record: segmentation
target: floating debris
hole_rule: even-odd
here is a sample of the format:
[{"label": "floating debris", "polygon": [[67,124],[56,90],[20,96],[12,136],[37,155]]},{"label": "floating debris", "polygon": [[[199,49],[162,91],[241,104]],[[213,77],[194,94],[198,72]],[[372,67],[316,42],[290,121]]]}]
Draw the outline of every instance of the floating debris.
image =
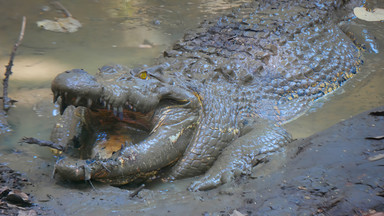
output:
[{"label": "floating debris", "polygon": [[37,22],[38,27],[43,28],[46,30],[57,32],[67,32],[72,33],[78,31],[79,28],[82,27],[81,23],[77,20],[71,17],[66,17],[68,18],[60,18],[55,21],[51,20],[47,20],[47,19],[40,21]]},{"label": "floating debris", "polygon": [[55,20],[57,21],[45,19],[40,21],[37,21],[37,26],[46,30],[57,32],[65,32],[72,33],[78,31],[78,29],[83,26],[82,25],[79,21],[73,18],[71,13],[60,3],[58,2],[53,2],[62,9],[67,17],[63,18],[59,18]]}]

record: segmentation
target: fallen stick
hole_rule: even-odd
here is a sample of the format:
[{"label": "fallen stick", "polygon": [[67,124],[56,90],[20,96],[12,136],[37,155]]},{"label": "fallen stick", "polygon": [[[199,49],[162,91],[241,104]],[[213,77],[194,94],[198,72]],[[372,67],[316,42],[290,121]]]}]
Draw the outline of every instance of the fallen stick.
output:
[{"label": "fallen stick", "polygon": [[18,40],[14,45],[13,49],[11,53],[9,62],[7,66],[6,67],[5,77],[3,80],[3,98],[2,96],[3,102],[3,110],[5,111],[9,110],[10,107],[12,103],[12,101],[8,96],[8,84],[9,78],[12,73],[12,69],[13,63],[17,48],[18,48],[21,43],[21,42],[23,39],[25,30],[26,22],[26,18],[24,15],[23,17],[21,29]]},{"label": "fallen stick", "polygon": [[143,189],[144,189],[145,185],[143,184],[141,185],[130,194],[129,197],[132,198],[138,195],[139,192]]},{"label": "fallen stick", "polygon": [[41,146],[45,146],[50,147],[56,149],[60,151],[64,151],[66,149],[63,146],[58,144],[51,141],[36,139],[38,138],[28,137],[23,137],[20,141],[21,143],[34,144]]},{"label": "fallen stick", "polygon": [[56,4],[60,9],[64,11],[65,15],[68,17],[72,17],[72,15],[69,11],[69,10],[66,9],[60,2],[56,1],[53,3]]}]

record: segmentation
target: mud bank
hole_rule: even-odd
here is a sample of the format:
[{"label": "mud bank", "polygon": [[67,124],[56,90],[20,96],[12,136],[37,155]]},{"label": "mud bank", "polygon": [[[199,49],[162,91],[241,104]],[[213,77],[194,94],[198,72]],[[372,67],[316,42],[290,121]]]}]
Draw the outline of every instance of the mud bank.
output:
[{"label": "mud bank", "polygon": [[369,114],[378,111],[384,111],[384,107],[379,107],[339,123],[324,131],[304,139],[298,140],[290,144],[285,152],[269,158],[269,162],[256,166],[251,176],[245,176],[232,183],[211,191],[201,192],[191,192],[184,190],[193,179],[182,180],[171,183],[153,183],[148,185],[134,197],[130,198],[131,190],[96,183],[94,190],[88,183],[80,184],[57,182],[57,187],[67,187],[66,194],[55,194],[54,190],[46,191],[46,198],[36,197],[37,204],[54,212],[58,215],[88,215],[92,214],[117,215],[231,215],[235,209],[245,215],[364,215],[371,210],[384,211],[384,182],[383,173],[384,159],[378,159],[384,152],[384,140],[366,139],[372,137],[382,136],[384,132],[384,116],[377,116]]},{"label": "mud bank", "polygon": [[[235,209],[243,214],[252,215],[365,215],[369,210],[384,211],[384,179],[383,172],[384,160],[377,157],[384,153],[384,140],[367,139],[367,137],[376,137],[384,134],[384,117],[371,115],[372,112],[384,111],[384,107],[380,107],[358,115],[350,119],[339,123],[324,131],[304,139],[298,140],[290,144],[289,148],[285,155],[276,155],[270,159],[271,163],[267,163],[260,166],[256,166],[251,178],[241,180],[225,187],[213,191],[196,193],[193,195],[199,197],[198,201],[194,200],[187,204],[179,202],[165,204],[143,212],[153,216],[157,213],[178,215],[186,212],[190,215],[227,215],[232,213]],[[276,160],[285,161],[283,167],[273,165]],[[204,209],[199,206],[211,207],[211,209]]]},{"label": "mud bank", "polygon": [[291,144],[284,167],[267,175],[259,174],[256,168],[256,179],[250,180],[244,184],[244,203],[238,210],[254,215],[362,215],[370,209],[384,211],[384,183],[383,172],[384,160],[378,158],[384,154],[384,140],[367,139],[367,138],[380,136],[384,134],[384,116],[374,116],[371,112],[384,111],[384,106],[358,115],[350,119],[339,123],[324,131],[302,140],[297,140]]}]

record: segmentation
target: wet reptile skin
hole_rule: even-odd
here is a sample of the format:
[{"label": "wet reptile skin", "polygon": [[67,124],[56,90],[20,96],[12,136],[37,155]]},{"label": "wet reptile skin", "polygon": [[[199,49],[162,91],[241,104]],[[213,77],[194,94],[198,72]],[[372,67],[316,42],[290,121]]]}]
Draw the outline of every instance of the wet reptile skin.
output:
[{"label": "wet reptile skin", "polygon": [[150,67],[131,69],[120,66],[110,66],[101,68],[99,73],[94,76],[77,69],[58,75],[52,83],[52,89],[56,98],[60,98],[63,111],[67,105],[86,106],[95,109],[106,107],[114,111],[116,116],[123,118],[124,110],[137,111],[144,113],[153,112],[149,137],[141,142],[128,146],[123,146],[121,150],[109,159],[97,159],[79,160],[68,157],[58,161],[56,165],[56,172],[65,178],[72,180],[93,179],[114,184],[123,184],[138,178],[146,178],[158,175],[160,170],[167,167],[165,176],[171,179],[206,174],[191,185],[190,190],[200,190],[209,189],[229,181],[239,175],[249,173],[252,167],[273,152],[280,151],[290,140],[290,135],[279,125],[298,116],[307,109],[312,101],[334,90],[356,73],[360,62],[359,51],[348,36],[337,26],[338,20],[335,11],[347,1],[335,0],[301,1],[257,1],[233,10],[232,14],[221,17],[214,21],[205,21],[199,28],[189,32]]}]

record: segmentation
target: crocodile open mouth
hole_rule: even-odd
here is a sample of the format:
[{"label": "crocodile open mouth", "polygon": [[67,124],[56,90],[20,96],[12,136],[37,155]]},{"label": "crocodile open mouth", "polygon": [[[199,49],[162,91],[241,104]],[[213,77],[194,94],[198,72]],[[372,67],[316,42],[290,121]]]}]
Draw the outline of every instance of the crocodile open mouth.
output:
[{"label": "crocodile open mouth", "polygon": [[[133,145],[139,143],[149,137],[157,128],[161,127],[171,110],[178,109],[184,109],[187,103],[168,99],[161,100],[157,106],[152,110],[143,113],[139,111],[132,105],[128,102],[117,108],[113,107],[102,99],[96,101],[76,96],[70,97],[67,93],[60,94],[56,93],[54,100],[58,102],[62,114],[65,112],[72,112],[65,115],[65,125],[70,123],[63,128],[76,127],[68,130],[67,136],[71,137],[68,143],[63,143],[60,145],[66,145],[66,149],[72,149],[72,152],[68,151],[65,153],[84,159],[108,159],[114,154],[118,152],[127,145]],[[62,133],[57,134],[62,136]]]},{"label": "crocodile open mouth", "polygon": [[85,109],[83,121],[85,121],[83,125],[82,133],[77,136],[86,136],[83,138],[77,137],[83,140],[79,144],[80,155],[84,158],[96,158],[105,159],[110,157],[115,153],[122,149],[125,146],[138,143],[148,137],[154,123],[152,122],[153,112],[143,114],[143,113],[124,110],[117,117],[111,110],[105,109],[90,109],[83,107],[78,107],[78,109]]},{"label": "crocodile open mouth", "polygon": [[55,165],[55,172],[66,179],[76,181],[93,179],[117,185],[125,184],[137,178],[146,178],[175,163],[182,157],[198,127],[202,108],[201,98],[199,94],[185,86],[176,85],[172,80],[162,79],[161,74],[151,73],[145,71],[137,72],[124,70],[120,73],[100,73],[94,76],[81,69],[75,69],[59,74],[52,82],[52,90],[54,94],[54,102],[58,102],[62,116],[52,131],[51,142],[63,146],[63,154]]}]

